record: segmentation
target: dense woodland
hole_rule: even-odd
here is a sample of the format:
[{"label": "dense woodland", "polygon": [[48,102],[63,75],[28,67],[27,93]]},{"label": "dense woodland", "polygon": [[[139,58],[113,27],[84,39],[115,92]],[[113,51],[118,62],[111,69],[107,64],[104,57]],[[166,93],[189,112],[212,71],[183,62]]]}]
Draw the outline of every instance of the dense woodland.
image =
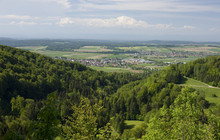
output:
[{"label": "dense woodland", "polygon": [[181,73],[185,76],[193,78],[197,80],[202,81],[208,84],[216,87],[220,87],[220,56],[211,56],[209,57],[198,59],[194,61],[190,62],[185,65],[181,65],[180,67]]},{"label": "dense woodland", "polygon": [[[131,138],[154,139],[220,139],[220,119],[209,109],[210,103],[206,101],[204,96],[194,89],[189,87],[182,87],[178,85],[183,79],[183,76],[191,77],[213,85],[214,86],[219,86],[220,57],[209,57],[191,62],[185,65],[172,65],[165,70],[157,72],[150,71],[142,74],[120,73],[107,73],[93,70],[81,64],[58,60],[37,54],[5,46],[0,46],[0,138],[7,140],[15,139],[18,140],[31,139],[41,140],[64,139],[127,139]],[[145,122],[142,125],[135,129],[123,131],[125,127],[124,120],[141,120]],[[206,74],[210,77],[203,76],[199,74]]]}]

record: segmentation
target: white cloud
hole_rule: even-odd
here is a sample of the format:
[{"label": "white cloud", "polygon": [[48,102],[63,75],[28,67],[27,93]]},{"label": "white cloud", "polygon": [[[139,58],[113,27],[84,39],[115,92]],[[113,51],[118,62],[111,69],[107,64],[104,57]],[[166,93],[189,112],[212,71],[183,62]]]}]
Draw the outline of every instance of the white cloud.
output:
[{"label": "white cloud", "polygon": [[60,19],[59,17],[38,17],[22,15],[14,15],[10,14],[12,15],[0,15],[1,26],[2,25],[53,25],[56,21]]},{"label": "white cloud", "polygon": [[182,28],[187,29],[195,29],[195,27],[194,26],[184,25],[184,27]]},{"label": "white cloud", "polygon": [[71,3],[67,0],[44,0],[46,1],[50,1],[55,2],[67,8],[70,8],[71,7]]},{"label": "white cloud", "polygon": [[61,5],[66,8],[70,8],[71,6],[71,2],[70,4],[69,0],[27,0],[30,1],[43,2],[54,2]]},{"label": "white cloud", "polygon": [[69,17],[61,18],[59,22],[56,23],[60,25],[61,26],[63,26],[67,24],[77,24],[86,26],[99,27],[116,27],[133,28],[152,28],[163,29],[167,29],[172,26],[168,24],[149,24],[146,22],[141,20],[137,20],[133,18],[126,16],[118,16],[120,17],[112,18],[103,19],[99,18],[71,18]]},{"label": "white cloud", "polygon": [[133,18],[125,16],[121,16],[116,18],[102,19],[84,19],[82,20],[84,24],[91,26],[104,27],[142,27],[147,26],[147,23],[143,21],[137,20],[136,20]]},{"label": "white cloud", "polygon": [[0,18],[11,19],[15,19],[24,20],[31,19],[31,17],[30,16],[26,16],[14,15],[0,15]]},{"label": "white cloud", "polygon": [[220,28],[210,28],[209,30],[212,32],[216,33],[220,32]]},{"label": "white cloud", "polygon": [[156,11],[175,12],[198,12],[205,11],[220,12],[220,10],[219,6],[213,5],[199,5],[199,3],[191,3],[186,1],[168,0],[153,0],[155,1],[149,0],[104,0],[106,1],[100,0],[81,0],[81,4],[79,4],[79,9],[84,10],[95,10],[93,9],[100,10],[122,10],[149,11]]},{"label": "white cloud", "polygon": [[56,24],[60,24],[58,25],[62,26],[66,24],[72,24],[73,23],[73,19],[72,19],[68,17],[64,17],[66,18],[61,18],[59,22]]},{"label": "white cloud", "polygon": [[10,22],[10,25],[36,25],[38,23],[32,22],[21,21],[17,22],[14,21]]}]

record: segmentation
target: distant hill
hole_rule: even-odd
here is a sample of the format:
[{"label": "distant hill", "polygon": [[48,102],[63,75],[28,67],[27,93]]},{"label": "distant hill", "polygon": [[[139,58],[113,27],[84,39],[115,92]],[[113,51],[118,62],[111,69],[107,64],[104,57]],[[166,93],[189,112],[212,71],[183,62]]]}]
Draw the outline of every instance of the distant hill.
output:
[{"label": "distant hill", "polygon": [[0,44],[6,45],[14,47],[33,46],[48,46],[47,49],[50,50],[61,50],[63,51],[68,50],[79,49],[80,47],[87,46],[106,46],[110,48],[119,47],[141,46],[152,45],[161,45],[165,46],[170,47],[178,45],[204,45],[202,44],[211,45],[220,45],[220,42],[202,42],[182,41],[164,41],[160,40],[140,41],[134,41],[106,40],[99,40],[79,39],[18,39],[4,38],[0,38]]}]

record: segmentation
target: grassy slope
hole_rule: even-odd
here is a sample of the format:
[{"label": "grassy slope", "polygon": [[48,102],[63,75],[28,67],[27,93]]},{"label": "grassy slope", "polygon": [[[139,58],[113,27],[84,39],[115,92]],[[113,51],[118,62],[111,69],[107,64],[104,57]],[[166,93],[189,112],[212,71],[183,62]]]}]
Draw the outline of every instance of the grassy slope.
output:
[{"label": "grassy slope", "polygon": [[[213,103],[217,105],[218,104],[220,104],[220,88],[213,87],[208,85],[205,83],[189,78],[185,78],[187,79],[183,81],[182,84],[179,85],[184,86],[189,86],[193,87],[197,89],[203,94],[205,94],[205,98],[211,103]],[[213,97],[213,94],[217,95],[217,97]]]},{"label": "grassy slope", "polygon": [[125,120],[125,126],[126,124],[125,129],[125,130],[128,129],[132,129],[137,127],[141,125],[144,121],[130,120]]},{"label": "grassy slope", "polygon": [[90,68],[100,71],[111,72],[132,72],[137,73],[141,73],[144,71],[138,70],[133,70],[124,68],[110,67],[104,67],[90,66]]}]

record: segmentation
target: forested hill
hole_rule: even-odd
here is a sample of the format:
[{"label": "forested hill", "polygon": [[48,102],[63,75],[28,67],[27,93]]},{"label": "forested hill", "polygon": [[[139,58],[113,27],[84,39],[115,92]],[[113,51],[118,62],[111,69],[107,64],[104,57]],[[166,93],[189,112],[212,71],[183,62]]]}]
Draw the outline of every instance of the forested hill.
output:
[{"label": "forested hill", "polygon": [[10,109],[9,104],[12,97],[19,95],[25,98],[35,99],[37,100],[41,99],[45,99],[49,93],[56,91],[60,94],[69,93],[79,93],[83,96],[96,99],[98,95],[102,96],[114,93],[120,87],[128,82],[137,80],[139,76],[133,76],[132,74],[124,73],[119,74],[115,73],[110,73],[98,72],[78,63],[74,63],[65,61],[57,60],[38,54],[32,53],[31,52],[13,48],[11,47],[0,45],[0,91],[1,105],[3,112],[4,112]]},{"label": "forested hill", "polygon": [[[0,45],[0,52],[0,139],[7,140],[30,140],[77,139],[83,139],[87,140],[96,139],[101,140],[112,139],[114,140],[131,138],[136,139],[140,138],[145,139],[219,139],[220,135],[220,123],[219,118],[215,116],[209,108],[209,104],[201,94],[193,88],[187,87],[183,87],[178,85],[183,78],[182,73],[188,76],[184,72],[188,65],[171,65],[167,69],[150,74],[108,73],[96,71],[78,63],[74,63],[66,61],[57,60],[38,54],[6,46]],[[134,129],[126,129],[125,120],[138,120],[142,122],[142,125]],[[207,66],[216,65],[212,69],[219,66],[216,61]],[[209,73],[209,68],[205,72]],[[193,68],[190,72],[194,72]]]},{"label": "forested hill", "polygon": [[220,56],[209,56],[209,57],[198,59],[194,61],[188,63],[184,65],[180,65],[179,69],[183,75],[206,83],[213,86],[220,87]]}]

